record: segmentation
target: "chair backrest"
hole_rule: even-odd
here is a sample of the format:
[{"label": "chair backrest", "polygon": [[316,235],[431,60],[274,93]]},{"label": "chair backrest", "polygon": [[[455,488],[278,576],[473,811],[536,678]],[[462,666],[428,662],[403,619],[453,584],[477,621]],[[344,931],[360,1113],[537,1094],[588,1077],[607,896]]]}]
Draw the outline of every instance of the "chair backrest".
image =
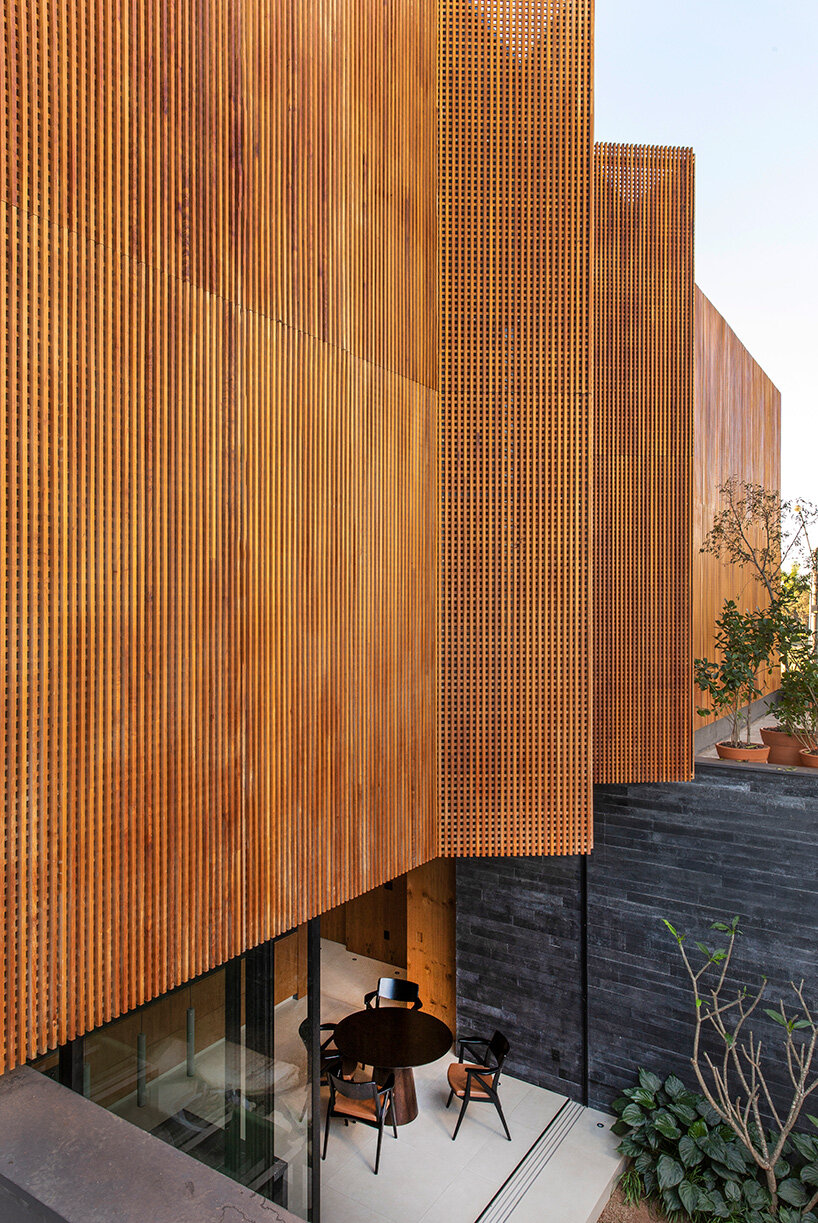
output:
[{"label": "chair backrest", "polygon": [[494,1083],[497,1085],[502,1067],[510,1048],[507,1038],[500,1031],[496,1030],[495,1031],[488,1046],[488,1053],[496,1065],[496,1071]]},{"label": "chair backrest", "polygon": [[328,1076],[331,1093],[331,1105],[335,1095],[337,1094],[353,1100],[375,1100],[376,1109],[379,1115],[382,1111],[383,1103],[379,1096],[383,1092],[394,1087],[394,1074],[390,1073],[380,1085],[374,1080],[370,1080],[362,1082],[345,1079],[330,1072]]},{"label": "chair backrest", "polygon": [[381,999],[399,1002],[404,1002],[417,1004],[417,1010],[422,1007],[419,997],[419,987],[417,983],[399,978],[389,977],[379,979],[376,1000],[377,1007]]},{"label": "chair backrest", "polygon": [[[313,1032],[312,1021],[308,1016],[299,1025],[298,1030],[298,1034],[309,1056],[312,1054],[313,1042]],[[322,1023],[319,1030],[320,1034],[329,1033],[323,1040],[319,1034],[320,1048],[323,1053],[327,1045],[331,1043],[334,1038],[335,1024]]]}]

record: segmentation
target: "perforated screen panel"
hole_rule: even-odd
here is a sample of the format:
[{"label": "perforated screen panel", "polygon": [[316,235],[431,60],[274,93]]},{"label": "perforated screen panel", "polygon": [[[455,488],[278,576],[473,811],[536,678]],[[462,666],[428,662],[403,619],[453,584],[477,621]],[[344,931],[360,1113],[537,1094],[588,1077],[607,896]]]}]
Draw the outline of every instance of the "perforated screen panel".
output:
[{"label": "perforated screen panel", "polygon": [[694,157],[689,149],[597,144],[595,151],[595,544],[594,779],[601,783],[685,780],[692,775],[692,613],[693,275]]},{"label": "perforated screen panel", "polygon": [[587,850],[591,846],[589,557],[591,512],[590,391],[592,109],[592,5],[589,0],[440,0],[441,415],[440,420],[441,576],[441,850],[443,854],[566,853]]}]

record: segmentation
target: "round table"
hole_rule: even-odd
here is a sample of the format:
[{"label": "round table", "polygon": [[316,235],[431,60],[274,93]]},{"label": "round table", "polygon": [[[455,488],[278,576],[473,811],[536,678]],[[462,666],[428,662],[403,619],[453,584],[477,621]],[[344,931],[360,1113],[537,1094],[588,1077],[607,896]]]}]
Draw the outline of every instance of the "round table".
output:
[{"label": "round table", "polygon": [[435,1061],[450,1049],[453,1039],[450,1029],[440,1020],[426,1012],[398,1007],[382,1007],[355,1012],[341,1021],[335,1029],[334,1042],[343,1058],[372,1067],[376,1081],[382,1081],[390,1071],[394,1073],[393,1109],[396,1125],[402,1125],[414,1120],[418,1111],[412,1068]]}]

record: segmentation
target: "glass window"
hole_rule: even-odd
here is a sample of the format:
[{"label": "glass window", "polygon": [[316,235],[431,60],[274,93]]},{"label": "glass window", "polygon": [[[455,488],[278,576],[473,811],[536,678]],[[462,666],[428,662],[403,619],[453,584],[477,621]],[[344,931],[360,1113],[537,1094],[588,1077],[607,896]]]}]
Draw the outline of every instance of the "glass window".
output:
[{"label": "glass window", "polygon": [[[90,1033],[84,1039],[83,1091],[96,1103],[307,1220],[310,1216],[310,1177],[311,1083],[307,1052],[308,1034],[302,1026],[308,1019],[306,925],[276,941],[262,945],[216,971]],[[37,1069],[59,1078],[59,1057],[54,1052],[33,1063]]]}]

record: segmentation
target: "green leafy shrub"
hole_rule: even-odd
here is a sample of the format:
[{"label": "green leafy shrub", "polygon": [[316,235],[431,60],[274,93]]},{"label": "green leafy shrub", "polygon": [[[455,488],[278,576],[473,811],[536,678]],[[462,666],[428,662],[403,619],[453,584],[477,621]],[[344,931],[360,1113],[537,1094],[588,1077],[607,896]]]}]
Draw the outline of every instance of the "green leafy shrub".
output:
[{"label": "green leafy shrub", "polygon": [[802,1210],[818,1187],[818,1139],[807,1135],[793,1135],[785,1156],[776,1168],[780,1203],[776,1215],[772,1215],[770,1195],[747,1151],[701,1095],[688,1090],[678,1077],[671,1075],[664,1080],[642,1068],[637,1086],[626,1090],[613,1106],[618,1119],[613,1128],[621,1140],[618,1151],[632,1160],[621,1182],[626,1199],[632,1202],[645,1198],[655,1201],[671,1219],[688,1216],[695,1223],[728,1220],[739,1223],[818,1223],[818,1216]]}]

